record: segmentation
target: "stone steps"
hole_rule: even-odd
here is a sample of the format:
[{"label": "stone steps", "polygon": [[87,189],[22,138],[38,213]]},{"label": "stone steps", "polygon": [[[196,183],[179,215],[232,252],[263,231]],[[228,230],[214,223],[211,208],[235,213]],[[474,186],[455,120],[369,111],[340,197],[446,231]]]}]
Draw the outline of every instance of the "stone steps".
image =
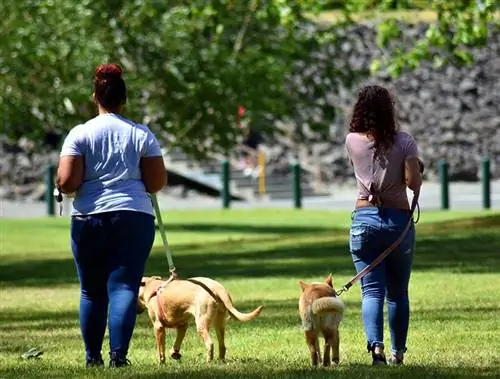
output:
[{"label": "stone steps", "polygon": [[[177,167],[189,167],[212,177],[221,175],[221,162],[214,159],[206,162],[199,163],[195,163],[179,149],[174,149],[166,155],[166,164],[174,165]],[[291,173],[282,175],[276,174],[266,176],[266,191],[264,196],[269,199],[293,199],[293,177]],[[231,187],[236,189],[241,194],[248,196],[249,200],[260,196],[258,185],[258,179],[244,174],[242,170],[232,166],[230,172]],[[302,179],[301,187],[302,197],[317,196],[328,196],[331,194],[325,193],[317,193],[311,185],[306,181]]]}]

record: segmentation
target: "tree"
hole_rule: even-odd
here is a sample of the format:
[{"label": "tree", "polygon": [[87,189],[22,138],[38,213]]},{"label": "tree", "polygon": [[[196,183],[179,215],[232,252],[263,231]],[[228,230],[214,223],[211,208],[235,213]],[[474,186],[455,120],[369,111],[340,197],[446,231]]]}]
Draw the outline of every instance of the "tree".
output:
[{"label": "tree", "polygon": [[[398,49],[395,54],[380,61],[373,61],[372,70],[377,71],[383,66],[387,66],[389,73],[395,77],[399,76],[404,69],[417,69],[422,61],[431,60],[437,68],[447,64],[470,64],[475,59],[469,49],[473,47],[483,47],[488,43],[489,25],[499,26],[498,22],[500,7],[500,3],[496,0],[435,0],[429,3],[429,8],[436,13],[436,22],[428,25],[425,36],[419,39],[412,49],[406,51]],[[401,33],[398,23],[394,16],[383,21],[379,27],[377,39],[378,45],[382,48],[386,48],[391,42],[396,44]],[[394,2],[393,0],[380,1],[379,10],[383,11],[391,8]],[[409,7],[413,0],[399,1],[399,7]]]},{"label": "tree", "polygon": [[1,35],[9,37],[2,39],[0,57],[2,76],[0,83],[0,109],[2,120],[0,132],[14,138],[24,135],[35,141],[41,141],[46,130],[57,129],[67,130],[71,125],[79,122],[84,111],[90,104],[90,85],[89,76],[91,67],[106,57],[101,45],[91,39],[84,43],[82,41],[88,33],[85,14],[85,3],[32,1],[6,2],[1,3],[2,22]]},{"label": "tree", "polygon": [[[370,74],[321,62],[320,78],[309,74],[308,67],[317,63],[316,54],[329,46],[342,43],[337,32],[353,23],[352,13],[368,9],[384,10],[395,7],[395,1],[346,1],[339,22],[327,25],[315,23],[314,15],[323,9],[327,1],[299,0],[267,0],[170,1],[146,0],[133,2],[124,0],[90,1],[53,0],[49,1],[22,0],[2,3],[0,9],[5,18],[0,27],[2,35],[9,36],[0,42],[0,65],[2,72],[0,87],[0,109],[3,119],[0,131],[15,139],[22,135],[39,142],[47,129],[64,133],[93,114],[94,109],[90,99],[92,70],[98,64],[111,60],[123,65],[129,90],[128,116],[151,127],[166,145],[177,144],[192,156],[201,157],[212,151],[225,152],[232,147],[240,131],[236,127],[237,109],[243,104],[251,115],[250,122],[268,134],[278,133],[273,124],[276,119],[307,120],[315,133],[324,133],[335,116],[335,108],[319,100],[326,91],[335,92],[340,85],[351,85],[357,76]],[[372,69],[387,65],[394,76],[406,68],[414,69],[422,59],[434,59],[437,65],[452,61],[471,62],[465,48],[486,43],[488,34],[487,24],[493,21],[498,2],[492,0],[472,1],[453,1],[435,0],[431,5],[437,13],[437,23],[430,25],[427,35],[410,51],[398,51],[383,62],[374,62]],[[378,40],[381,48],[397,41],[400,36],[395,19],[386,19],[379,28]],[[434,56],[433,49],[448,53]]]}]

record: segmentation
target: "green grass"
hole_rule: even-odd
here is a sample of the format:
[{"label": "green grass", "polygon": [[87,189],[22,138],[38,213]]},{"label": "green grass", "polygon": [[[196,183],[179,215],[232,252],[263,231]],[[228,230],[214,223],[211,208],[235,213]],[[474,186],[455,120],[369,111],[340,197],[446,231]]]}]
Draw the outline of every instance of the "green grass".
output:
[{"label": "green grass", "polygon": [[[83,350],[78,321],[79,289],[70,251],[67,219],[25,220],[0,220],[0,378],[89,378],[94,377],[151,378],[169,377],[188,378],[200,377],[215,378],[296,378],[300,377],[323,378],[467,378],[500,376],[500,304],[498,295],[500,287],[500,213],[464,212],[423,213],[417,228],[418,244],[410,290],[412,311],[408,353],[405,367],[372,368],[366,351],[360,315],[360,293],[358,284],[343,296],[347,309],[341,328],[341,365],[337,368],[311,370],[297,312],[298,280],[319,280],[332,271],[336,285],[342,285],[354,272],[347,248],[347,228],[350,220],[348,212],[278,210],[175,212],[164,215],[178,273],[183,277],[203,275],[218,279],[230,290],[238,308],[245,312],[262,303],[266,306],[260,318],[246,324],[230,321],[227,330],[228,359],[226,364],[204,362],[204,348],[193,327],[189,328],[183,347],[182,362],[168,361],[163,367],[157,364],[153,330],[146,314],[139,316],[129,356],[134,366],[119,370],[87,370],[82,368]],[[168,267],[158,235],[147,268],[147,274],[168,275]],[[40,360],[21,360],[20,355],[31,347],[41,348],[45,353]],[[171,346],[173,336],[167,335],[167,349]]]}]

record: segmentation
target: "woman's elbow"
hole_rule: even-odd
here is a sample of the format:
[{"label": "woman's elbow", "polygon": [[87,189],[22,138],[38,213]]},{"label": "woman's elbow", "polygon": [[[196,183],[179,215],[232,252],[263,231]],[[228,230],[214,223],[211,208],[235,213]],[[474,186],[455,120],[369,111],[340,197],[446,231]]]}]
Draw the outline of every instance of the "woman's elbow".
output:
[{"label": "woman's elbow", "polygon": [[165,175],[158,175],[154,177],[150,178],[149,177],[146,181],[143,177],[143,181],[146,191],[149,193],[153,194],[159,192],[166,186],[167,182],[167,175],[166,170],[164,174]]},{"label": "woman's elbow", "polygon": [[153,194],[158,192],[162,190],[166,185],[167,181],[167,171],[162,157],[150,157],[141,159],[141,166],[140,164],[142,180],[144,184],[146,192]]},{"label": "woman's elbow", "polygon": [[57,171],[56,178],[56,184],[60,191],[66,194],[70,194],[76,192],[82,184],[84,177],[84,162],[82,156],[65,156],[60,159]]},{"label": "woman's elbow", "polygon": [[407,184],[408,188],[414,192],[419,191],[422,184],[422,179],[419,175],[419,177],[415,177],[410,179],[411,180],[407,180]]},{"label": "woman's elbow", "polygon": [[61,192],[65,194],[69,194],[73,193],[77,191],[81,184],[81,181],[73,180],[75,179],[67,178],[57,177],[56,182],[57,187]]}]

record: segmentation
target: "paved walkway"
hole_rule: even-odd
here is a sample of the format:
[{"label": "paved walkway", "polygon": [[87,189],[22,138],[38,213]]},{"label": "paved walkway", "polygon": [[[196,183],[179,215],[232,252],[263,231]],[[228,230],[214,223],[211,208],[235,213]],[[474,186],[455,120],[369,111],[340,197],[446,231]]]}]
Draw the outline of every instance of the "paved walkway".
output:
[{"label": "paved walkway", "polygon": [[[460,210],[476,210],[482,208],[482,191],[480,183],[451,183],[450,188],[450,208]],[[341,187],[329,197],[309,197],[303,199],[303,208],[308,209],[351,210],[353,206],[355,190],[353,187]],[[162,210],[188,210],[221,209],[221,199],[195,196],[184,199],[169,195],[163,194],[158,197]],[[16,202],[0,200],[0,218],[27,218],[44,217],[46,213],[46,205],[42,202]],[[440,183],[426,182],[422,188],[420,199],[420,206],[422,211],[440,209]],[[271,201],[261,200],[252,202],[232,202],[231,207],[237,209],[268,208],[293,208],[293,200],[277,200]],[[491,184],[491,208],[500,210],[500,179]],[[68,216],[70,208],[69,203],[65,208],[64,215]]]}]

